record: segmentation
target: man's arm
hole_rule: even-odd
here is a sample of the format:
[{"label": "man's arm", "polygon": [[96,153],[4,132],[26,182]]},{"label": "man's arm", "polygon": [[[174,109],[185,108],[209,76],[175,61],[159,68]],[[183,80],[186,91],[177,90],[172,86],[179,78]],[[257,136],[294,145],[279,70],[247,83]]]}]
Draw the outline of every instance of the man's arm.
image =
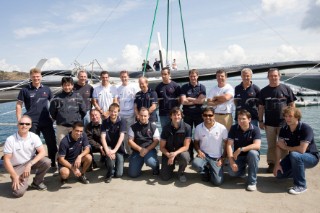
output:
[{"label": "man's arm", "polygon": [[259,125],[260,129],[265,129],[265,126],[263,122],[263,117],[265,112],[265,108],[263,104],[262,106],[260,103],[258,111],[259,122]]},{"label": "man's arm", "polygon": [[232,139],[228,139],[226,143],[226,150],[229,161],[229,163],[231,167],[232,171],[237,172],[238,170],[238,166],[235,162],[235,161],[237,157],[234,157],[233,148],[232,150],[233,145],[233,141]]},{"label": "man's arm", "polygon": [[18,100],[16,104],[16,117],[18,122],[20,120],[22,116],[22,112],[23,102],[19,100]]},{"label": "man's arm", "polygon": [[134,103],[134,109],[135,115],[138,120],[139,117],[139,113],[138,108],[136,103]]},{"label": "man's arm", "polygon": [[205,153],[202,152],[200,148],[200,140],[196,140],[195,138],[194,143],[194,147],[198,155],[198,157],[199,157],[203,159],[205,158]]},{"label": "man's arm", "polygon": [[96,98],[92,98],[92,104],[96,110],[97,109],[100,113],[101,114],[105,113],[104,112],[100,106],[99,107],[98,100]]},{"label": "man's arm", "polygon": [[94,128],[90,126],[87,126],[87,128],[85,128],[85,132],[87,136],[89,143],[89,144],[97,149],[101,149],[101,145],[98,141],[94,140]]},{"label": "man's arm", "polygon": [[116,153],[120,147],[123,142],[125,134],[124,132],[121,132],[117,143],[115,147],[112,151],[114,153]]},{"label": "man's arm", "polygon": [[203,104],[205,102],[206,96],[202,94],[200,94],[194,101],[193,99],[193,103],[196,104]]},{"label": "man's arm", "polygon": [[193,105],[193,102],[191,100],[187,99],[186,95],[181,95],[180,97],[180,101],[182,105]]},{"label": "man's arm", "polygon": [[282,139],[277,142],[277,147],[279,147],[281,149],[291,152],[296,151],[294,152],[298,152],[302,154],[305,153],[309,145],[309,142],[307,141],[300,141],[300,145],[299,146],[295,146],[293,147],[287,146],[287,145],[283,139]]},{"label": "man's arm", "polygon": [[[273,175],[276,177],[279,170],[282,174],[283,172],[282,168],[280,164],[281,160],[281,148],[278,146],[276,146],[276,159],[274,168],[273,173]],[[283,141],[283,139],[279,139],[277,143],[281,141]]]},{"label": "man's arm", "polygon": [[289,102],[288,106],[293,107],[295,107],[295,102],[294,101],[290,103]]},{"label": "man's arm", "polygon": [[157,106],[157,104],[156,103],[152,103],[151,107],[148,109],[149,113],[150,114],[156,110]]}]

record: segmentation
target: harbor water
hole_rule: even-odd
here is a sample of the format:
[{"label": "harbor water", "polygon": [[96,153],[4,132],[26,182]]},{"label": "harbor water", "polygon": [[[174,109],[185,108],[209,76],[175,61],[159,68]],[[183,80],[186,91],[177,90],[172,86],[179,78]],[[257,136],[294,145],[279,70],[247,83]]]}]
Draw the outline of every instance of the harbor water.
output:
[{"label": "harbor water", "polygon": [[[16,123],[15,108],[15,102],[6,103],[0,104],[0,122],[2,125],[0,125],[0,144],[5,142],[6,138],[12,134],[17,130],[15,123]],[[302,112],[302,121],[308,124],[313,128],[317,145],[320,149],[320,127],[319,122],[320,106],[312,106],[308,107],[304,107],[300,108]],[[261,88],[262,88],[268,84],[268,80],[265,73],[261,74],[254,75],[253,82]],[[264,130],[261,130],[262,136],[262,140],[261,153],[264,154],[266,153],[267,144]],[[213,86],[217,84],[215,80],[209,80],[205,81],[200,82],[205,85],[208,93]],[[234,77],[232,78],[228,78],[228,82],[233,86],[238,85],[241,81],[241,77]],[[305,100],[311,100],[315,97],[304,97]],[[9,124],[5,126],[4,124]],[[157,125],[160,127],[160,124]]]}]

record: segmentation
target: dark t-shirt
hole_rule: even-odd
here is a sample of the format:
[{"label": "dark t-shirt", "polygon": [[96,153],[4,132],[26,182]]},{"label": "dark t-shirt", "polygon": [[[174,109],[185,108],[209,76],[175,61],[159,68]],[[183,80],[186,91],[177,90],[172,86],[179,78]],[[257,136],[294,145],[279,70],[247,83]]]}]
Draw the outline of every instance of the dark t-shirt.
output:
[{"label": "dark t-shirt", "polygon": [[[181,87],[181,96],[184,95],[187,97],[198,98],[201,94],[205,96],[206,96],[206,87],[203,85],[199,83],[195,86],[194,86],[189,83],[185,84]],[[194,114],[201,116],[202,112],[202,108],[201,110],[202,104],[196,104],[194,105],[183,105],[183,111],[184,115],[191,114],[196,115]]]},{"label": "dark t-shirt", "polygon": [[[120,133],[126,133],[126,121],[118,116],[118,117],[115,123],[112,122],[110,118],[110,117],[104,120],[103,121],[101,127],[101,133],[106,133],[106,139],[107,145],[114,149],[117,144],[118,141],[120,136]],[[123,144],[123,142],[118,151],[121,153],[125,153]]]},{"label": "dark t-shirt", "polygon": [[[238,148],[247,146],[254,143],[252,142],[257,139],[261,139],[261,136],[259,128],[257,126],[250,124],[250,126],[248,130],[247,131],[243,131],[240,126],[241,125],[236,124],[232,126],[228,134],[228,139],[229,139],[233,140],[234,144],[234,150],[237,150]],[[248,152],[242,152],[241,151],[240,156],[246,156]]]},{"label": "dark t-shirt", "polygon": [[156,71],[160,71],[160,61],[155,61],[153,65],[153,66]]},{"label": "dark t-shirt", "polygon": [[33,123],[39,123],[39,125],[52,125],[52,121],[50,117],[49,116],[49,102],[52,98],[52,94],[50,88],[42,85],[37,89],[30,83],[29,85],[20,90],[17,100],[24,102],[26,110],[25,116],[26,115],[27,115],[31,117]]},{"label": "dark t-shirt", "polygon": [[279,86],[275,87],[270,87],[269,85],[263,88],[260,93],[260,104],[264,106],[265,110],[265,125],[276,127],[283,126],[284,124],[284,119],[282,113],[283,108],[296,100],[296,98],[291,89],[287,85],[281,84]]},{"label": "dark t-shirt", "polygon": [[297,128],[292,133],[288,125],[283,126],[280,131],[279,136],[279,138],[283,139],[289,147],[299,146],[301,141],[305,141],[310,143],[306,151],[308,153],[314,153],[314,154],[318,153],[318,150],[314,140],[314,134],[312,129],[309,125],[302,122],[299,122]]},{"label": "dark t-shirt", "polygon": [[82,152],[86,147],[90,147],[87,137],[85,133],[76,141],[72,138],[71,133],[70,133],[67,135],[61,140],[58,153],[59,153],[59,156],[64,156],[67,161],[72,164],[74,163],[76,159]]},{"label": "dark t-shirt", "polygon": [[80,86],[79,84],[75,84],[73,90],[78,93],[82,96],[86,106],[86,111],[89,111],[92,107],[91,102],[93,91],[94,90],[92,86],[88,84],[83,85],[85,86]]},{"label": "dark t-shirt", "polygon": [[248,88],[244,89],[242,83],[235,87],[235,97],[234,97],[236,108],[236,113],[235,120],[237,120],[237,111],[244,109],[251,113],[252,120],[258,120],[258,108],[259,102],[260,88],[256,85],[251,83],[251,84]]},{"label": "dark t-shirt", "polygon": [[158,98],[162,98],[162,100],[159,100],[159,115],[161,116],[165,116],[169,115],[170,111],[173,107],[178,106],[180,105],[178,100],[180,97],[181,91],[180,87],[176,82],[172,81],[168,84],[164,84],[162,81],[160,84],[158,84],[155,90],[157,92]]},{"label": "dark t-shirt", "polygon": [[[150,87],[146,93],[144,93],[141,91],[138,92],[135,97],[134,103],[138,105],[137,106],[138,111],[142,108],[140,107],[144,107],[148,109],[152,106],[153,103],[157,104],[158,100],[157,93],[153,90]],[[155,109],[150,115],[149,121],[152,122],[156,122],[158,121],[156,111]]]}]

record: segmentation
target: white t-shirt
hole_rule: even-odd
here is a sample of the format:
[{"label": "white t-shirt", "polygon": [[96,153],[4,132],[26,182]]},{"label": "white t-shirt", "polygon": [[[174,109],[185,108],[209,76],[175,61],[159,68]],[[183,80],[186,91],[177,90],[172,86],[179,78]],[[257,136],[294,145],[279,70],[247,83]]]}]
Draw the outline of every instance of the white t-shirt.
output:
[{"label": "white t-shirt", "polygon": [[223,87],[218,87],[218,85],[214,86],[210,91],[207,96],[208,99],[212,99],[215,96],[219,96],[223,95],[228,94],[232,95],[232,98],[228,101],[222,104],[217,105],[216,110],[215,108],[215,113],[232,113],[233,106],[234,88],[229,84],[227,84]]},{"label": "white t-shirt", "polygon": [[3,152],[5,153],[3,154],[12,154],[12,156],[10,160],[13,166],[15,166],[23,164],[29,161],[34,158],[36,151],[36,149],[42,145],[41,138],[40,140],[39,136],[31,132],[29,132],[27,138],[25,139],[21,138],[18,133],[16,133],[8,137],[5,143]]},{"label": "white t-shirt", "polygon": [[122,85],[117,88],[117,95],[120,105],[120,116],[129,116],[134,115],[134,101],[136,93],[139,91],[139,86],[136,84],[133,83],[126,86],[124,86]]},{"label": "white t-shirt", "polygon": [[225,126],[217,122],[215,122],[215,124],[209,129],[208,130],[205,126],[203,122],[196,127],[195,132],[194,139],[201,142],[199,142],[200,146],[200,150],[207,154],[211,157],[216,158],[220,158],[222,155],[223,141],[227,139],[228,137],[228,132]]},{"label": "white t-shirt", "polygon": [[117,89],[116,87],[109,84],[107,87],[100,85],[94,88],[93,94],[93,98],[97,100],[98,102],[98,104],[103,111],[106,112],[109,110],[109,106],[113,103],[113,99],[116,97],[117,93]]}]

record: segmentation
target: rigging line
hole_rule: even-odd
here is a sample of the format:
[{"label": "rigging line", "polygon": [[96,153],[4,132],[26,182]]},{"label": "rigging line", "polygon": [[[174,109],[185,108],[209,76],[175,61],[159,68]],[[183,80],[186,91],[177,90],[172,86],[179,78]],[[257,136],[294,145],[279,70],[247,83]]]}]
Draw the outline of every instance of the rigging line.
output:
[{"label": "rigging line", "polygon": [[[11,110],[13,111],[9,111],[1,114],[0,115],[1,116],[15,112],[17,111],[15,110]],[[24,109],[26,107],[21,108]]]},{"label": "rigging line", "polygon": [[166,37],[167,41],[166,46],[166,66],[168,63],[168,54],[169,38],[169,16],[170,4],[170,0],[167,0],[167,33]]},{"label": "rigging line", "polygon": [[299,73],[293,76],[292,77],[285,80],[282,82],[286,82],[300,76],[301,75],[309,71],[310,70],[314,69],[315,68],[320,65],[320,63],[319,63],[314,66],[305,70],[305,71]]},{"label": "rigging line", "polygon": [[160,0],[157,0],[156,8],[155,9],[154,16],[153,20],[152,27],[150,35],[148,49],[147,51],[146,58],[143,69],[143,76],[145,75],[148,56],[149,54],[151,41],[153,33],[155,21],[158,7],[159,1]]},{"label": "rigging line", "polygon": [[100,25],[97,30],[84,46],[76,57],[75,60],[77,60],[84,51],[93,40],[102,28],[104,24],[108,21],[109,21],[110,18],[118,7],[122,1],[123,0],[119,0],[117,4],[109,14]]},{"label": "rigging line", "polygon": [[188,71],[189,69],[189,65],[188,56],[186,42],[184,27],[182,12],[182,10],[181,1],[179,0],[180,13],[182,28],[183,33],[184,45],[186,58],[187,66]]}]

